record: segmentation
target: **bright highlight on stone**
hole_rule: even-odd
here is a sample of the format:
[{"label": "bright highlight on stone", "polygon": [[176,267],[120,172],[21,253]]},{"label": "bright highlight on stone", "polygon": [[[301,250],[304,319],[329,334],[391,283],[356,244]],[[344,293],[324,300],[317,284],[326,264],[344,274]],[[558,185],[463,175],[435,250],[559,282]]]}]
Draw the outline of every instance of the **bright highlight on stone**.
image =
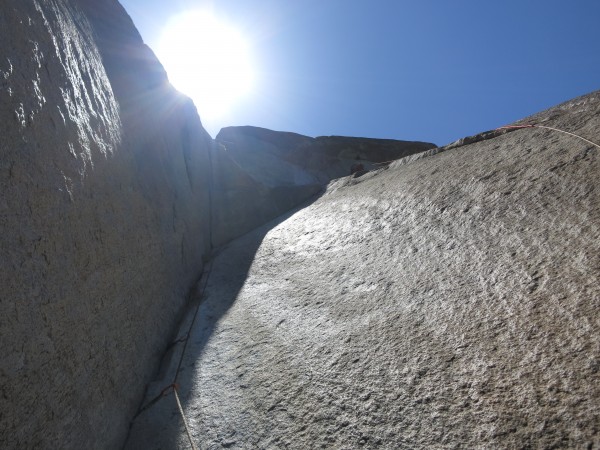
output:
[{"label": "bright highlight on stone", "polygon": [[179,90],[193,99],[203,119],[215,119],[226,115],[237,101],[250,92],[253,86],[255,77],[254,70],[251,62],[249,45],[246,40],[236,29],[214,17],[211,13],[204,11],[192,11],[173,17],[163,31],[157,54],[163,63],[172,84]]}]

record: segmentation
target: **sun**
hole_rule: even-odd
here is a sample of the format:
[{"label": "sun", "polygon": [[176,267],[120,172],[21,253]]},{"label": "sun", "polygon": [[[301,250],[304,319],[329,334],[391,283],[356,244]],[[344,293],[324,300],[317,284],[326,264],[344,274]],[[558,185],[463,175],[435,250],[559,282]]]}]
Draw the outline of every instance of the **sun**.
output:
[{"label": "sun", "polygon": [[247,40],[233,27],[218,19],[208,11],[191,11],[173,17],[168,23],[162,33],[156,53],[166,69],[170,81],[174,87],[193,99],[202,118],[213,120],[222,117],[228,113],[234,105],[252,90],[255,76]]}]

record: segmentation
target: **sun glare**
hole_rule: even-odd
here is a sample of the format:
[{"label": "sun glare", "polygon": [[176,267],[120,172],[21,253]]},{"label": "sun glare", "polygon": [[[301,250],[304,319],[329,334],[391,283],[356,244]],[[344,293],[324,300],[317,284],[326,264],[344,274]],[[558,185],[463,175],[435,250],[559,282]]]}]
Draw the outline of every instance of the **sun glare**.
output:
[{"label": "sun glare", "polygon": [[193,99],[203,119],[216,119],[228,113],[236,102],[251,91],[254,81],[254,71],[251,63],[249,45],[242,35],[234,28],[216,19],[211,13],[202,11],[193,11],[174,17],[163,31],[157,51],[158,56],[164,65],[172,84],[179,90]]}]

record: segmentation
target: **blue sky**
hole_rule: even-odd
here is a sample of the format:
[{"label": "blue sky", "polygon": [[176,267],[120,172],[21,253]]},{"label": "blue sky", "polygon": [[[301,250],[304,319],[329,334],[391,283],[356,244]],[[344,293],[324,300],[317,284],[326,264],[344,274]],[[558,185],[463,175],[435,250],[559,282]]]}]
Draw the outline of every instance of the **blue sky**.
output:
[{"label": "blue sky", "polygon": [[218,15],[237,27],[247,38],[251,46],[257,77],[256,89],[217,123],[203,122],[213,137],[221,126],[252,125],[310,135],[341,135],[430,141],[442,145],[461,137],[497,127],[574,97],[600,88],[600,0],[553,1],[528,0],[495,2],[478,0],[212,0],[120,0],[131,16],[145,41],[151,48],[157,48],[161,30],[171,16],[182,11],[210,7]]}]

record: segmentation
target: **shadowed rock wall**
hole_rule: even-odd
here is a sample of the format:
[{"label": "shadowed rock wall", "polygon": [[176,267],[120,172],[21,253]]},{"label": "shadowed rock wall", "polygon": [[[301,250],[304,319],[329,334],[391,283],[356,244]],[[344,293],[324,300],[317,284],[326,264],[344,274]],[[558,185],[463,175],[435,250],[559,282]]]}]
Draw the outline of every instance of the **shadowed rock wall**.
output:
[{"label": "shadowed rock wall", "polygon": [[313,138],[290,132],[280,132],[252,126],[227,127],[219,131],[213,153],[213,160],[215,177],[213,210],[216,224],[213,239],[215,244],[220,245],[255,228],[263,223],[280,215],[320,192],[332,179],[346,176],[351,173],[352,166],[360,164],[365,170],[381,167],[376,163],[387,162],[433,148],[434,144],[419,142],[334,136]]},{"label": "shadowed rock wall", "polygon": [[[293,178],[284,182],[266,183],[252,176],[252,166],[240,165],[222,144],[216,142],[213,147],[212,158],[213,175],[214,183],[212,191],[212,243],[216,246],[222,245],[278,216],[300,204],[307,199],[322,191],[323,187],[315,181],[306,184],[294,182]],[[286,169],[277,168],[281,173]],[[279,164],[284,165],[282,161],[276,160]]]},{"label": "shadowed rock wall", "polygon": [[252,177],[268,185],[277,184],[310,184],[316,182],[325,185],[333,179],[349,175],[353,165],[362,164],[366,170],[378,167],[376,163],[388,162],[437,147],[433,144],[424,142],[337,136],[324,136],[313,138],[290,132],[280,132],[252,126],[222,128],[215,140],[225,146],[231,157],[243,166]]},{"label": "shadowed rock wall", "polygon": [[202,259],[209,249],[208,199],[210,138],[203,129],[193,104],[168,86],[163,69],[141,39],[127,15],[117,1],[5,0],[0,9],[0,222],[0,289],[0,440],[3,448],[118,448],[125,439],[129,421],[140,402],[146,384],[162,354],[189,289],[202,269]]}]

